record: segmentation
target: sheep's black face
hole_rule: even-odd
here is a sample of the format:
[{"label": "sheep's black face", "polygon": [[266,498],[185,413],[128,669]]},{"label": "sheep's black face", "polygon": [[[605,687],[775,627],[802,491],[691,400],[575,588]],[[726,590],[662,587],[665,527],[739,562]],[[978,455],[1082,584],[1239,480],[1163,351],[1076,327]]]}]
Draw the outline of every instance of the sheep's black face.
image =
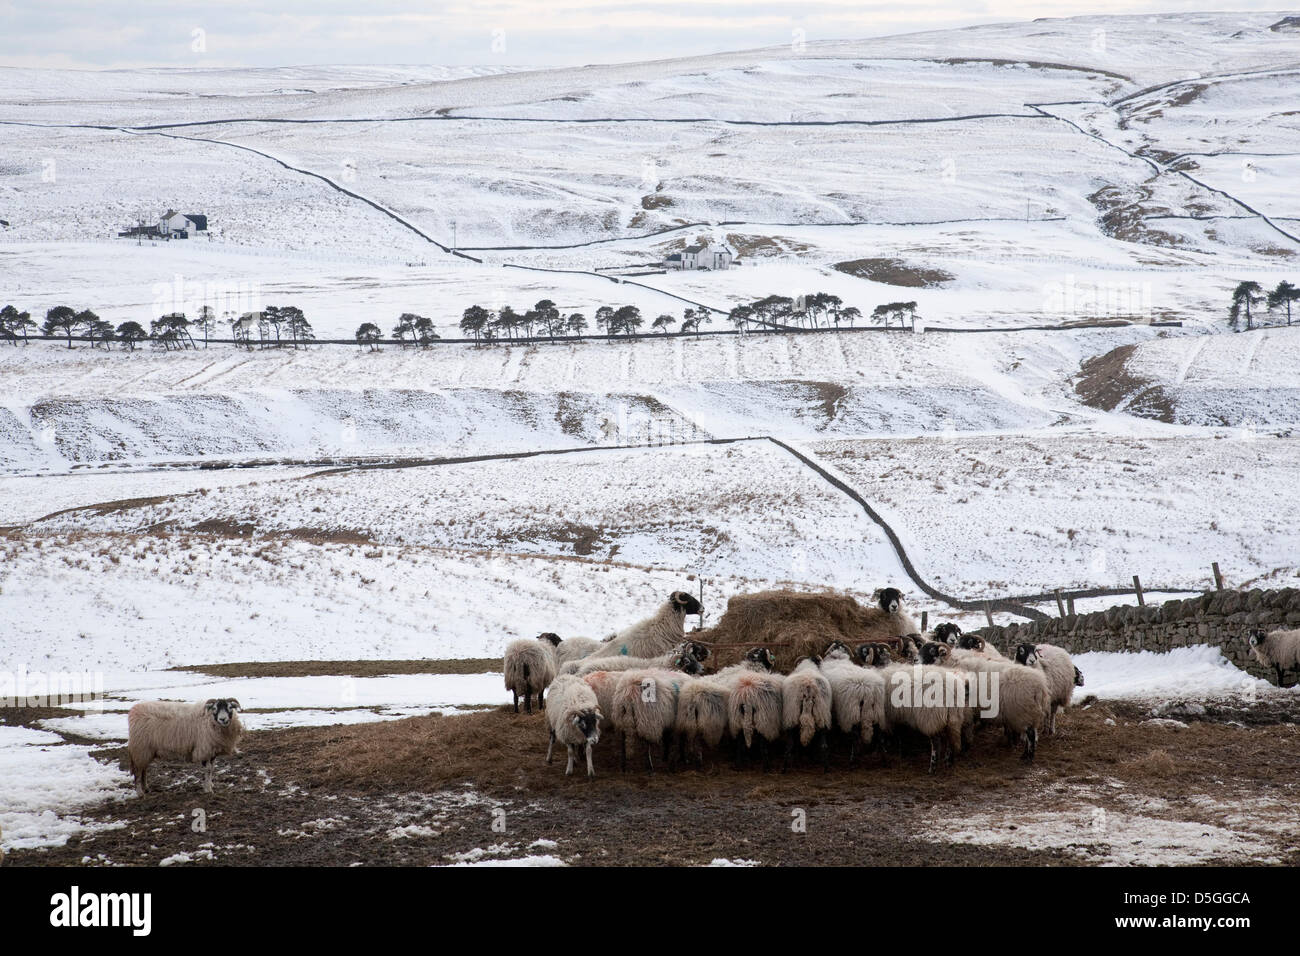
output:
[{"label": "sheep's black face", "polygon": [[770,650],[765,648],[760,647],[751,649],[746,655],[746,660],[750,662],[758,665],[765,670],[770,671],[774,668],[775,660],[774,656]]},{"label": "sheep's black face", "polygon": [[708,659],[711,652],[707,645],[695,641],[687,642],[688,653],[697,661],[702,663]]},{"label": "sheep's black face", "polygon": [[206,708],[216,723],[223,727],[228,725],[240,708],[238,701],[233,699],[215,699],[207,701]]},{"label": "sheep's black face", "polygon": [[950,646],[956,646],[958,640],[962,634],[960,627],[954,623],[944,623],[935,628],[935,640],[946,644]]},{"label": "sheep's black face", "polygon": [[1074,685],[1081,687],[1085,684],[1083,673],[1076,667],[1074,669]]},{"label": "sheep's black face", "polygon": [[572,719],[575,726],[585,739],[594,742],[599,736],[599,724],[600,716],[598,712],[585,711],[575,715]]},{"label": "sheep's black face", "polygon": [[703,664],[688,652],[681,652],[674,656],[672,663],[673,668],[689,675],[698,675],[703,673]]},{"label": "sheep's black face", "polygon": [[941,665],[947,662],[951,650],[945,642],[928,642],[922,646],[920,655],[922,663],[930,665]]},{"label": "sheep's black face", "polygon": [[1034,644],[1025,642],[1017,645],[1015,652],[1014,658],[1016,662],[1025,665],[1031,666],[1035,663],[1037,655],[1036,649]]},{"label": "sheep's black face", "polygon": [[899,590],[892,587],[881,589],[877,592],[879,606],[886,612],[892,614],[897,613],[900,609],[902,605],[903,595]]},{"label": "sheep's black face", "polygon": [[1267,636],[1265,631],[1261,629],[1252,629],[1249,633],[1248,643],[1253,648],[1263,644]]},{"label": "sheep's black face", "polygon": [[672,603],[685,615],[701,614],[703,607],[699,600],[689,593],[680,591],[672,593],[671,597]]},{"label": "sheep's black face", "polygon": [[977,651],[982,651],[984,647],[984,641],[977,636],[962,634],[958,640],[958,645],[961,649]]},{"label": "sheep's black face", "polygon": [[549,641],[554,646],[558,646],[561,642],[561,638],[556,634],[552,632],[544,632],[538,636],[538,639],[542,641]]}]

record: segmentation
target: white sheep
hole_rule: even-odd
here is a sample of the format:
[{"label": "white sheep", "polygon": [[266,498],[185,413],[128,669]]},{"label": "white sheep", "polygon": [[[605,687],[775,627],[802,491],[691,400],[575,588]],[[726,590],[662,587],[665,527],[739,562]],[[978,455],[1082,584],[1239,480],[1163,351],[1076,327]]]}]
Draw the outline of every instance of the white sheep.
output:
[{"label": "white sheep", "polygon": [[1031,653],[1036,654],[1037,666],[1047,678],[1050,696],[1050,713],[1045,730],[1048,735],[1054,735],[1057,710],[1069,707],[1079,671],[1074,666],[1069,653],[1062,648],[1051,644],[1034,644],[1026,642],[1017,645],[1014,660],[1025,666]]},{"label": "white sheep", "polygon": [[655,744],[660,745],[667,755],[670,736],[675,729],[679,694],[685,683],[694,679],[681,672],[663,669],[634,669],[621,673],[614,687],[612,722],[620,737],[620,765],[626,771],[627,741],[630,736],[643,742],[648,772],[654,771],[652,751]]},{"label": "white sheep", "polygon": [[[571,637],[560,641],[556,645],[556,652],[557,669],[562,673],[572,673],[564,670],[565,665],[585,658],[603,647],[603,643],[596,639],[585,637]],[[557,635],[549,635],[553,637]]]},{"label": "white sheep", "polygon": [[796,743],[805,748],[817,740],[824,770],[828,769],[829,752],[826,738],[832,722],[832,690],[830,682],[822,672],[820,658],[815,656],[801,659],[782,682],[782,726],[788,737],[783,769],[788,769]]},{"label": "white sheep", "polygon": [[524,639],[513,641],[506,647],[503,658],[503,674],[506,689],[512,693],[514,712],[518,714],[518,700],[521,695],[525,698],[526,711],[532,714],[532,696],[536,695],[540,709],[545,709],[544,690],[556,678],[556,660],[552,634],[543,634],[534,640]]},{"label": "white sheep", "polygon": [[595,652],[603,656],[628,656],[642,658],[650,658],[667,652],[685,639],[685,617],[689,614],[700,614],[703,609],[699,601],[687,592],[674,591],[652,616],[615,633],[604,639],[604,648]]},{"label": "white sheep", "polygon": [[995,647],[974,634],[964,634],[958,637],[957,649],[971,652],[987,659],[1004,661],[1008,659]]},{"label": "white sheep", "polygon": [[759,648],[748,653],[745,661],[719,672],[714,678],[728,683],[730,692],[728,698],[728,731],[735,741],[738,759],[741,752],[749,752],[757,736],[765,769],[768,758],[767,745],[780,739],[782,735],[783,697],[783,679],[781,675],[767,672],[764,668],[769,667],[774,659],[769,649]]},{"label": "white sheep", "polygon": [[233,699],[210,699],[201,703],[166,701],[143,701],[133,705],[128,714],[128,756],[137,791],[141,796],[148,791],[147,774],[150,764],[156,759],[182,760],[201,764],[205,770],[203,790],[211,793],[214,757],[234,754],[244,729],[238,717],[241,705]]},{"label": "white sheep", "polygon": [[570,662],[561,669],[561,673],[583,676],[601,670],[612,671],[663,668],[680,669],[687,673],[696,674],[703,672],[702,663],[709,658],[710,652],[706,645],[693,641],[684,641],[667,652],[651,658],[641,658],[629,656],[594,656]]},{"label": "white sheep", "polygon": [[[930,745],[929,773],[934,773],[942,756],[950,766],[954,762],[955,754],[962,749],[974,719],[969,681],[948,666],[925,664],[889,664],[880,667],[887,685],[884,722],[887,732],[896,732],[898,728],[908,728],[925,737]],[[948,650],[947,645],[932,642],[926,646]]]},{"label": "white sheep", "polygon": [[1252,652],[1260,663],[1266,666],[1272,666],[1276,671],[1278,687],[1284,686],[1285,671],[1292,669],[1300,670],[1300,629],[1265,631],[1261,629],[1253,629],[1249,636],[1249,644]]},{"label": "white sheep", "polygon": [[588,777],[595,777],[592,751],[600,736],[600,724],[602,717],[596,694],[586,682],[574,676],[563,675],[555,678],[550,691],[550,708],[545,712],[550,732],[546,764],[551,764],[556,740],[566,745],[568,756],[565,774],[572,774],[576,755],[579,750],[585,750]]},{"label": "white sheep", "polygon": [[1046,677],[1036,666],[1037,652],[1028,655],[1026,664],[1002,660],[992,660],[975,655],[964,657],[954,662],[957,668],[976,673],[990,674],[989,688],[994,694],[992,705],[993,714],[986,717],[1003,727],[1010,738],[1017,739],[1023,734],[1026,742],[1023,758],[1031,761],[1036,754],[1037,730],[1051,715],[1051,696]]},{"label": "white sheep", "polygon": [[859,741],[868,748],[873,742],[875,731],[883,725],[886,690],[884,678],[878,671],[857,665],[851,660],[851,652],[847,646],[837,641],[828,646],[822,661],[822,672],[830,683],[835,725],[850,739],[850,764],[855,758]]},{"label": "white sheep", "polygon": [[703,767],[703,748],[708,747],[712,752],[719,746],[728,726],[728,703],[730,695],[730,683],[726,678],[705,677],[686,682],[679,695],[676,727],[687,755]]}]

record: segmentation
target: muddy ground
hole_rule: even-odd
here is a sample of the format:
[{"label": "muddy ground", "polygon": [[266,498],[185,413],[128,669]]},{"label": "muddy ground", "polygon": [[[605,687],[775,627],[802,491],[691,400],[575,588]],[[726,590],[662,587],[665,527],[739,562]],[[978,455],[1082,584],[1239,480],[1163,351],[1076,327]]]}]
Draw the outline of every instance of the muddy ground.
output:
[{"label": "muddy ground", "polygon": [[[888,760],[871,753],[851,769],[843,752],[835,751],[829,774],[804,761],[782,774],[778,758],[767,773],[758,766],[737,770],[725,754],[704,769],[618,772],[615,741],[601,742],[595,780],[564,776],[562,756],[546,767],[543,717],[496,709],[455,717],[433,716],[370,724],[255,732],[246,736],[240,754],[219,768],[215,793],[203,795],[197,774],[182,765],[155,766],[150,795],[91,806],[82,818],[114,828],[94,830],[60,848],[12,852],[6,865],[212,863],[228,865],[422,865],[543,855],[572,864],[705,864],[721,859],[775,865],[1064,865],[1147,862],[1300,864],[1300,715],[1295,704],[1215,708],[1152,725],[1149,705],[1093,704],[1061,718],[1059,736],[1042,742],[1036,762],[1024,763],[989,730],[953,768],[927,775],[928,753],[918,747]],[[124,749],[101,750],[100,759],[125,761]],[[195,832],[196,811],[202,811],[205,830]]]}]

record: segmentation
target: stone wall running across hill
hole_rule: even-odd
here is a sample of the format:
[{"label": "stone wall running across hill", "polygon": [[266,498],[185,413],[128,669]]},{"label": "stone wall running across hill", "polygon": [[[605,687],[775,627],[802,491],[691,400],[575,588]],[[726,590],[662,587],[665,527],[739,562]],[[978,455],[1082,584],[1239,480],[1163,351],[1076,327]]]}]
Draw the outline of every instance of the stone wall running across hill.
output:
[{"label": "stone wall running across hill", "polygon": [[1275,681],[1275,673],[1248,656],[1247,633],[1252,628],[1300,627],[1300,589],[1285,588],[1276,590],[1228,590],[1209,592],[1184,600],[1172,600],[1156,606],[1116,606],[1105,611],[1054,618],[1044,621],[988,627],[975,632],[1008,655],[1019,642],[1054,643],[1075,654],[1090,651],[1168,651],[1174,648],[1206,643],[1220,647],[1228,660],[1255,676]]}]

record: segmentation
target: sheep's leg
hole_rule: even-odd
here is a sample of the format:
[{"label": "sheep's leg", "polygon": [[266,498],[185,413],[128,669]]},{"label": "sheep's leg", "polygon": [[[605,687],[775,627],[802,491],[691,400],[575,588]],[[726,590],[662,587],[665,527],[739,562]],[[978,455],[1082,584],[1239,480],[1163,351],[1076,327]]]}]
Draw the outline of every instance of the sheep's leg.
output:
[{"label": "sheep's leg", "polygon": [[671,765],[671,743],[672,731],[668,729],[664,729],[661,737],[662,757],[664,763]]},{"label": "sheep's leg", "polygon": [[513,699],[513,703],[514,713],[517,714],[519,713],[518,700],[519,699],[517,691],[512,690]]},{"label": "sheep's leg", "polygon": [[929,737],[930,747],[930,760],[928,772],[931,774],[935,773],[937,762],[937,738]]},{"label": "sheep's leg", "polygon": [[136,788],[139,796],[144,796],[148,792],[147,780],[148,766],[147,764],[136,771]]},{"label": "sheep's leg", "polygon": [[587,775],[590,779],[595,776],[593,762],[593,750],[592,743],[589,741],[585,744],[587,768]]},{"label": "sheep's leg", "polygon": [[762,768],[765,773],[768,772],[770,765],[770,756],[767,739],[760,736],[758,743],[760,755],[762,762]]},{"label": "sheep's leg", "polygon": [[567,760],[565,772],[566,776],[572,774],[575,760],[575,745],[571,744],[566,744],[567,750]]},{"label": "sheep's leg", "polygon": [[645,754],[645,758],[647,769],[647,773],[654,774],[653,753],[653,746],[650,740],[643,741]]},{"label": "sheep's leg", "polygon": [[549,740],[546,761],[547,765],[551,765],[553,761],[553,751],[556,741],[556,736],[554,730],[551,730],[549,734]]},{"label": "sheep's leg", "polygon": [[1026,731],[1026,739],[1025,750],[1022,759],[1032,761],[1036,753],[1037,731],[1036,727],[1030,726]]},{"label": "sheep's leg", "polygon": [[797,738],[797,730],[791,729],[787,738],[782,767],[782,773],[788,772],[795,747]]},{"label": "sheep's leg", "polygon": [[829,766],[829,751],[828,734],[827,730],[823,728],[816,733],[819,739],[819,747],[823,765],[823,773],[828,772]]},{"label": "sheep's leg", "polygon": [[528,714],[532,714],[532,696],[531,692],[526,692],[524,696],[525,702],[525,709]]},{"label": "sheep's leg", "polygon": [[1277,676],[1277,686],[1280,688],[1284,686],[1284,673],[1283,668],[1279,665],[1275,665],[1275,668]]},{"label": "sheep's leg", "polygon": [[858,736],[855,732],[857,728],[850,732],[849,749],[849,766],[853,767],[856,761]]}]

